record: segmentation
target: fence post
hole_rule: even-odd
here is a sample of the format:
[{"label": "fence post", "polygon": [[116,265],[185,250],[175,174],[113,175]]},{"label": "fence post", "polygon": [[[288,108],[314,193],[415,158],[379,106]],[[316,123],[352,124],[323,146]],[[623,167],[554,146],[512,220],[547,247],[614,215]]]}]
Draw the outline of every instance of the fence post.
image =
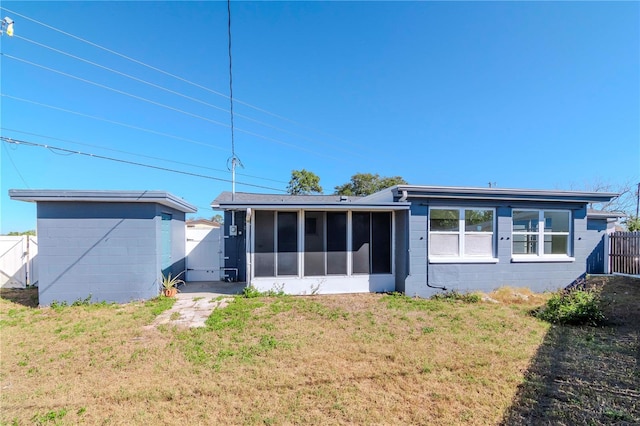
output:
[{"label": "fence post", "polygon": [[610,235],[611,234],[607,233],[604,236],[604,274],[610,275],[610,269],[611,271],[610,264],[611,257],[610,254]]}]

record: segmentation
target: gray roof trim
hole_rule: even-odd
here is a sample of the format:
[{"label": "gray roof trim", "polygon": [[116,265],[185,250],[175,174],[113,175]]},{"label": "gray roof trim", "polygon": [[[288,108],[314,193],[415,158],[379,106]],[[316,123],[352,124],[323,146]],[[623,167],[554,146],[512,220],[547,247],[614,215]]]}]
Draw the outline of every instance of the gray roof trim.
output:
[{"label": "gray roof trim", "polygon": [[178,197],[170,193],[163,191],[108,190],[63,190],[41,189],[10,189],[9,192],[10,199],[31,202],[109,202],[132,203],[157,203],[180,211],[186,213],[195,213],[197,208]]},{"label": "gray roof trim", "polygon": [[345,202],[339,203],[285,203],[281,202],[275,203],[227,203],[211,204],[212,208],[224,210],[243,210],[248,208],[270,210],[338,210],[345,211],[349,210],[354,211],[388,211],[392,210],[397,211],[410,209],[410,203],[380,203],[374,204],[352,203]]},{"label": "gray roof trim", "polygon": [[403,191],[407,191],[409,198],[437,198],[460,199],[485,200],[530,201],[552,201],[575,202],[585,203],[590,202],[606,202],[621,195],[617,193],[553,190],[494,188],[462,187],[426,186],[412,185],[398,185],[384,191],[391,190],[395,197],[401,197]]},{"label": "gray roof trim", "polygon": [[343,202],[340,195],[300,195],[278,194],[247,193],[243,192],[236,192],[234,196],[230,191],[223,191],[212,203],[212,205],[222,204],[249,203],[300,203],[304,204],[309,203],[325,203],[330,204],[335,202],[339,202],[345,204],[350,204],[356,202],[363,197],[348,196]]},{"label": "gray roof trim", "polygon": [[587,218],[600,219],[611,219],[626,218],[627,214],[623,212],[612,212],[589,209],[587,211]]}]

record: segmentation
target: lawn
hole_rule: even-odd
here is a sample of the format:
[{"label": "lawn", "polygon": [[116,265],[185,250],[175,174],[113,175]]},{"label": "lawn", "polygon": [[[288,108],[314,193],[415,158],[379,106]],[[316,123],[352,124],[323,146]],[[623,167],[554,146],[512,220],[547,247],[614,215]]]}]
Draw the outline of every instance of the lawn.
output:
[{"label": "lawn", "polygon": [[[85,305],[36,309],[32,290],[3,291],[0,301],[1,352],[0,367],[0,423],[5,424],[498,424],[574,423],[573,419],[592,418],[594,424],[640,421],[638,401],[638,301],[640,297],[640,280],[615,278],[604,285],[610,324],[601,328],[552,326],[531,316],[528,311],[544,302],[545,296],[514,297],[509,290],[492,295],[501,303],[411,299],[400,295],[367,294],[328,296],[238,298],[225,309],[214,311],[203,329],[181,330],[166,326],[154,330],[144,327],[172,303],[166,299],[122,305]],[[564,411],[571,409],[578,412],[571,418]]]}]

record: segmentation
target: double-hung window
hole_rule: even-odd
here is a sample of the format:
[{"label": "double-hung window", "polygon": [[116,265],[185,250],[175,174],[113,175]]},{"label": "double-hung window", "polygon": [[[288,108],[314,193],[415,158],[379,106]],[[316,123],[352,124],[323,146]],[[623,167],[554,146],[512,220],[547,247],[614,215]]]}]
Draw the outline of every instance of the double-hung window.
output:
[{"label": "double-hung window", "polygon": [[494,236],[495,222],[495,210],[478,208],[431,208],[429,218],[429,260],[433,262],[460,261],[495,261]]},{"label": "double-hung window", "polygon": [[553,258],[569,258],[570,254],[571,228],[571,212],[564,210],[518,210],[514,209],[512,213],[512,251],[514,259]]}]

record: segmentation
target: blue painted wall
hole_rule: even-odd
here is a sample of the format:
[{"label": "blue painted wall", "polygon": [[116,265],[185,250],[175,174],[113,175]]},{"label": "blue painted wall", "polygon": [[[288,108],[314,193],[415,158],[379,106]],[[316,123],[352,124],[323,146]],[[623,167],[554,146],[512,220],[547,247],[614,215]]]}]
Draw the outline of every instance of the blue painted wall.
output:
[{"label": "blue painted wall", "polygon": [[49,305],[54,301],[70,303],[91,296],[91,301],[127,302],[132,300],[147,299],[157,296],[159,291],[159,278],[161,267],[161,212],[172,214],[172,271],[178,272],[184,269],[185,238],[184,213],[153,203],[48,202],[38,202],[37,213],[38,218],[39,262],[39,305]]},{"label": "blue painted wall", "polygon": [[[428,287],[445,287],[449,290],[489,292],[501,286],[526,287],[534,291],[554,290],[565,287],[583,276],[587,271],[587,260],[597,249],[601,231],[597,229],[587,229],[586,206],[582,204],[570,203],[529,203],[525,202],[509,203],[501,203],[453,202],[449,200],[412,200],[409,219],[409,249],[408,253],[409,269],[404,285],[404,292],[410,296],[428,297],[443,290]],[[496,208],[497,225],[494,234],[498,263],[452,263],[448,264],[428,262],[428,206],[482,207]],[[512,244],[511,237],[512,223],[511,214],[513,208],[558,209],[571,210],[573,219],[573,239],[571,243],[574,262],[534,262],[514,263],[511,259]]]}]

